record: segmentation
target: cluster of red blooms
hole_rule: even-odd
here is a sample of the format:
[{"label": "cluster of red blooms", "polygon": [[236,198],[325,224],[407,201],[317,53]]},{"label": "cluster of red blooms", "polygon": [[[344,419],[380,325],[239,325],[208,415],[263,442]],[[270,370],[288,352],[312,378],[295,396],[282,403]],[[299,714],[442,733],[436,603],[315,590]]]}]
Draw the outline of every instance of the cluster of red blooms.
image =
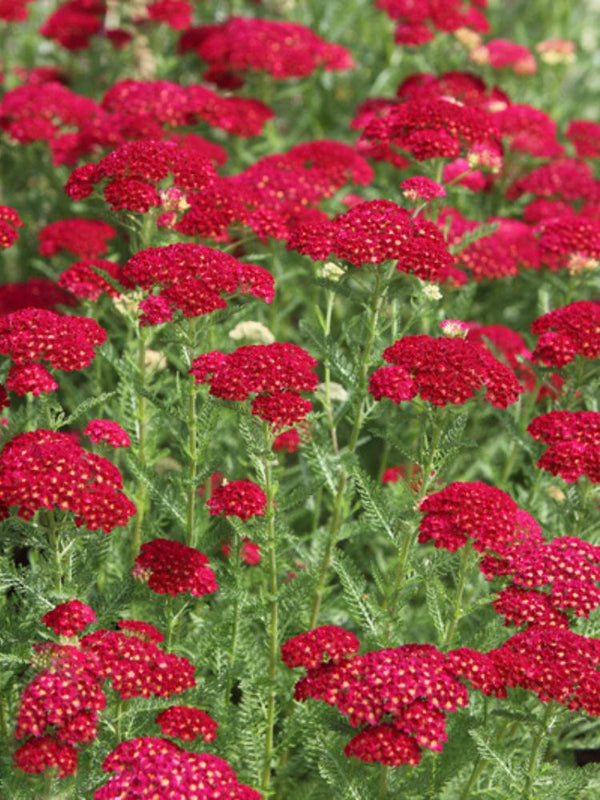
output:
[{"label": "cluster of red blooms", "polygon": [[[16,723],[16,738],[30,737],[15,752],[15,765],[26,772],[40,773],[57,766],[59,778],[76,772],[78,752],[76,746],[92,742],[97,737],[97,714],[107,705],[103,685],[107,679],[111,680],[113,689],[124,699],[141,696],[169,697],[195,686],[194,667],[187,659],[165,653],[153,643],[163,637],[152,625],[136,620],[120,622],[120,627],[132,631],[134,635],[104,630],[100,630],[81,639],[77,645],[60,645],[48,642],[34,646],[36,663],[43,667],[23,691]],[[92,609],[76,599],[57,607],[44,616],[43,621],[60,636],[75,636],[96,618]],[[214,723],[208,719],[189,720],[187,726],[180,720],[181,734],[189,733],[195,724],[203,723],[202,732],[209,736],[214,732]],[[178,721],[170,720],[176,726]]]},{"label": "cluster of red blooms", "polygon": [[396,483],[400,480],[414,493],[418,492],[422,485],[423,471],[418,463],[397,465],[386,468],[382,475],[381,480],[382,484]]},{"label": "cluster of red blooms", "polygon": [[104,293],[112,297],[120,297],[120,292],[96,270],[107,273],[116,283],[121,279],[121,268],[117,263],[104,259],[87,259],[74,263],[59,275],[58,286],[68,291],[76,297],[96,301]]},{"label": "cluster of red blooms", "polygon": [[579,158],[597,158],[600,154],[600,124],[590,120],[571,120],[565,132],[565,137],[572,143]]},{"label": "cluster of red blooms", "polygon": [[[240,560],[250,566],[255,566],[259,564],[261,560],[260,546],[248,537],[243,537],[242,544],[240,550]],[[231,557],[231,542],[223,542],[221,545],[221,551],[226,558]]]},{"label": "cluster of red blooms", "polygon": [[201,738],[207,742],[215,739],[218,725],[207,713],[195,707],[179,706],[171,706],[158,714],[155,720],[160,726],[163,735],[175,737],[185,741],[191,741]]},{"label": "cluster of red blooms", "polygon": [[436,547],[454,552],[471,541],[475,550],[482,552],[488,550],[502,554],[506,549],[518,544],[535,544],[543,542],[540,527],[531,515],[521,509],[507,493],[481,482],[455,482],[441,490],[424,498],[420,504],[420,510],[424,515],[419,528],[419,542],[423,544],[432,540]]},{"label": "cluster of red blooms", "polygon": [[527,390],[531,390],[535,385],[535,375],[526,362],[531,361],[532,353],[527,347],[524,339],[519,333],[506,326],[500,325],[481,325],[470,321],[468,325],[467,340],[480,343],[489,348],[494,353],[498,353],[502,358],[515,373]]},{"label": "cluster of red blooms", "polygon": [[467,690],[456,678],[446,657],[432,645],[407,645],[397,648],[369,652],[361,656],[356,654],[359,644],[353,634],[334,626],[327,626],[292,638],[282,648],[283,661],[290,667],[303,666],[308,672],[295,686],[295,696],[297,700],[317,699],[334,706],[346,716],[354,727],[366,725],[345,747],[345,754],[369,762],[376,761],[392,767],[404,764],[416,765],[420,762],[422,747],[441,752],[446,739],[446,714],[466,705],[468,700]]},{"label": "cluster of red blooms", "polygon": [[104,198],[113,210],[128,210],[144,213],[163,204],[155,186],[170,177],[173,186],[183,190],[201,191],[212,186],[216,176],[211,161],[189,149],[181,148],[173,142],[163,142],[150,139],[130,142],[119,146],[96,164],[91,163],[75,169],[64,187],[68,196],[75,200],[81,200],[93,193],[96,184],[107,181],[104,187]]},{"label": "cluster of red blooms", "polygon": [[56,221],[43,227],[38,234],[39,242],[39,253],[45,257],[51,257],[62,251],[66,251],[83,259],[93,259],[104,255],[108,247],[108,241],[116,237],[116,230],[109,224],[101,220],[74,217]]},{"label": "cluster of red blooms", "polygon": [[445,272],[452,267],[454,260],[448,249],[441,231],[432,223],[421,218],[413,219],[407,210],[390,201],[376,200],[360,203],[332,220],[299,226],[288,239],[288,248],[297,250],[316,260],[324,260],[333,255],[358,267],[367,264],[376,264],[389,260],[397,260],[397,269],[402,272],[411,273],[424,280],[436,280],[443,279]]},{"label": "cluster of red blooms", "polygon": [[249,294],[270,303],[274,296],[274,278],[266,269],[252,264],[244,264],[229,254],[202,245],[180,243],[140,251],[127,261],[122,270],[121,278],[126,286],[138,286],[153,293],[140,303],[141,325],[154,325],[172,320],[174,309],[179,309],[185,317],[202,315],[228,306],[221,294],[232,294],[238,291]]},{"label": "cluster of red blooms", "polygon": [[461,28],[467,28],[480,33],[487,33],[490,25],[481,10],[485,8],[486,0],[446,0],[442,3],[435,0],[421,0],[417,2],[408,2],[404,0],[376,0],[375,6],[385,11],[391,19],[396,22],[395,39],[396,43],[407,46],[419,46],[433,39],[437,32],[451,33]]},{"label": "cluster of red blooms", "polygon": [[527,431],[533,438],[550,445],[537,463],[538,467],[546,470],[555,475],[560,475],[568,484],[575,481],[582,475],[587,476],[592,483],[600,483],[600,413],[591,411],[582,411],[574,412],[558,410],[537,417],[529,424]]},{"label": "cluster of red blooms", "polygon": [[22,21],[27,19],[28,13],[27,4],[33,1],[31,0],[0,0],[0,19],[8,22],[17,21]]},{"label": "cluster of red blooms", "polygon": [[167,797],[171,800],[260,800],[261,795],[247,785],[238,783],[236,774],[226,761],[212,754],[188,752],[168,740],[155,737],[142,737],[120,743],[105,759],[102,766],[104,771],[116,773],[105,785],[95,791],[93,800],[117,800],[126,796]]},{"label": "cluster of red blooms", "polygon": [[82,638],[80,645],[83,652],[95,662],[95,672],[97,679],[102,683],[109,679],[112,687],[125,701],[134,697],[170,697],[195,686],[194,667],[185,657],[179,657],[163,651],[152,641],[148,641],[137,636],[115,631],[99,630]]},{"label": "cluster of red blooms", "polygon": [[0,205],[0,249],[5,249],[12,246],[16,242],[19,237],[18,233],[16,229],[23,224],[16,210],[8,206]]},{"label": "cluster of red blooms", "polygon": [[[569,621],[565,611],[572,610],[578,616],[587,618],[590,612],[600,605],[600,589],[596,584],[600,579],[600,548],[575,537],[561,536],[550,542],[540,541],[505,549],[499,557],[489,555],[481,562],[481,570],[489,581],[496,576],[508,577],[513,585],[501,592],[493,607],[506,617],[506,624],[520,625],[524,624],[569,627]],[[537,591],[541,586],[550,589],[549,593]]]},{"label": "cluster of red blooms", "polygon": [[472,49],[470,53],[470,59],[479,64],[489,64],[493,69],[511,68],[515,74],[522,75],[534,74],[537,70],[537,66],[534,56],[526,46],[501,38],[495,38]]},{"label": "cluster of red blooms", "polygon": [[540,232],[539,245],[543,260],[553,270],[565,268],[572,272],[579,272],[587,268],[596,268],[600,259],[600,220],[570,212],[557,214],[542,220],[538,226]]},{"label": "cluster of red blooms", "polygon": [[0,285],[0,316],[31,307],[41,309],[54,310],[58,305],[73,306],[76,302],[71,294],[58,286],[55,282],[45,278],[31,278],[25,281],[16,283],[8,283]]},{"label": "cluster of red blooms", "polygon": [[214,573],[208,565],[208,558],[201,552],[174,540],[156,539],[143,544],[131,572],[134,577],[146,583],[151,590],[160,594],[190,594],[198,597],[216,591],[217,587]]},{"label": "cluster of red blooms", "polygon": [[75,636],[90,624],[96,621],[96,616],[92,608],[78,600],[75,599],[59,605],[43,616],[41,621],[54,631],[58,635],[70,637]]},{"label": "cluster of red blooms", "polygon": [[0,317],[0,354],[9,356],[13,361],[6,384],[8,389],[19,394],[47,392],[55,390],[58,385],[43,365],[37,362],[47,360],[53,368],[68,371],[83,369],[89,365],[95,356],[95,347],[106,341],[106,331],[92,318],[60,315],[48,310],[33,308],[26,308]]},{"label": "cluster of red blooms", "polygon": [[214,488],[207,503],[211,515],[236,516],[244,521],[254,516],[264,516],[267,505],[267,498],[263,490],[255,483],[244,480],[237,480],[224,483]]},{"label": "cluster of red blooms", "polygon": [[297,428],[291,428],[290,430],[284,431],[276,436],[273,442],[272,448],[274,452],[284,451],[291,454],[297,452],[300,442],[300,435]]},{"label": "cluster of red blooms", "polygon": [[126,431],[116,422],[109,420],[91,420],[82,433],[89,437],[92,442],[96,443],[105,442],[114,448],[125,447],[129,447],[131,443],[130,439]]},{"label": "cluster of red blooms", "polygon": [[533,355],[533,359],[548,365],[560,368],[571,362],[578,354],[588,358],[596,358],[600,353],[600,305],[590,301],[577,301],[566,306],[555,309],[534,320],[531,326],[532,332],[539,336]]},{"label": "cluster of red blooms", "polygon": [[256,395],[252,401],[252,413],[264,420],[273,424],[274,428],[290,426],[304,419],[312,408],[311,402],[302,398],[298,392],[315,390],[319,377],[312,371],[318,362],[297,345],[286,343],[274,343],[267,345],[252,345],[239,348],[231,354],[215,351],[203,354],[194,360],[191,371],[197,383],[210,383],[210,394],[228,401],[245,401],[252,394]]},{"label": "cluster of red blooms", "polygon": [[267,72],[277,79],[308,76],[320,66],[326,70],[345,70],[354,66],[349,52],[339,45],[326,42],[316,35],[313,30],[297,23],[256,18],[231,17],[221,24],[205,25],[190,30],[181,37],[179,52],[193,50],[211,66],[204,77],[220,83],[223,77],[229,84],[233,76],[238,86],[244,73],[249,70]]},{"label": "cluster of red blooms", "polygon": [[523,390],[511,369],[494,358],[488,350],[481,344],[460,338],[435,338],[424,335],[404,336],[384,352],[383,357],[391,366],[381,367],[372,374],[369,383],[369,391],[377,401],[385,397],[396,403],[412,399],[418,394],[425,400],[435,405],[462,404],[482,388],[486,388],[486,400],[495,406],[503,408],[516,401]]},{"label": "cluster of red blooms", "polygon": [[557,158],[535,168],[525,176],[517,179],[507,192],[508,200],[514,200],[527,193],[543,198],[553,198],[571,201],[583,199],[592,201],[597,199],[598,193],[598,183],[594,177],[594,172],[589,164],[578,159],[562,158]]},{"label": "cluster of red blooms", "polygon": [[39,509],[58,509],[72,511],[75,515],[75,523],[91,530],[100,528],[108,533],[116,526],[126,525],[130,517],[136,513],[136,507],[122,491],[122,476],[118,469],[106,459],[83,450],[71,435],[41,429],[17,435],[5,445],[0,453],[0,513],[3,519],[7,517],[11,506],[16,506],[20,517],[28,519]]}]

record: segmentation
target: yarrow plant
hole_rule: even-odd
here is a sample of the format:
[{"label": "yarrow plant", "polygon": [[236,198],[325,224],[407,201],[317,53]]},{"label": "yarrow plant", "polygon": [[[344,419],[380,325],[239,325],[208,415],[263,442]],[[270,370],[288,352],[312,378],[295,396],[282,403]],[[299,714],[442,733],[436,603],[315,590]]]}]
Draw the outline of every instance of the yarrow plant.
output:
[{"label": "yarrow plant", "polygon": [[372,800],[590,800],[598,795],[597,742],[600,711],[599,371],[600,341],[600,124],[591,76],[600,39],[584,0],[567,3],[412,0],[255,1],[115,0],[0,1],[0,36],[6,41],[0,71],[0,586],[0,791],[3,800]]}]

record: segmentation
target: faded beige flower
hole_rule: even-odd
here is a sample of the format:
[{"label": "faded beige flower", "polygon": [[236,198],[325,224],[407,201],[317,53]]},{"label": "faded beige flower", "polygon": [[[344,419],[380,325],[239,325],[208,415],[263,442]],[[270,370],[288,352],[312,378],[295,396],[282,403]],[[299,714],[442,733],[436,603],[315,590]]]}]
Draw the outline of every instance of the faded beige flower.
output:
[{"label": "faded beige flower", "polygon": [[345,269],[333,261],[329,261],[324,264],[320,269],[321,277],[322,277],[335,282],[339,281],[345,273]]},{"label": "faded beige flower", "polygon": [[272,332],[262,323],[257,321],[247,320],[238,323],[229,333],[229,337],[236,341],[245,339],[255,344],[270,344],[274,342],[275,338]]},{"label": "faded beige flower", "polygon": [[[345,402],[348,398],[348,393],[342,385],[338,383],[330,381],[329,384],[329,398],[333,401]],[[317,385],[317,392],[326,397],[327,386],[324,382]]]}]

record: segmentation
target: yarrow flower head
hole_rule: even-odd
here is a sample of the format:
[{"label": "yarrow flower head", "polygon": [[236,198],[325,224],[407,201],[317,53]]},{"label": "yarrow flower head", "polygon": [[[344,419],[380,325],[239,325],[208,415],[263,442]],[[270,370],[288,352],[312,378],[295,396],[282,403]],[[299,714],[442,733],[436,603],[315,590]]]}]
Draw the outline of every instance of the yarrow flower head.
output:
[{"label": "yarrow flower head", "polygon": [[19,394],[47,392],[58,387],[46,369],[38,361],[47,360],[53,368],[68,371],[83,369],[88,366],[95,356],[95,347],[106,341],[106,331],[92,318],[61,315],[48,310],[33,308],[25,308],[0,318],[0,353],[11,357],[13,362],[7,382],[7,388]]},{"label": "yarrow flower head", "polygon": [[78,600],[76,599],[58,605],[43,616],[41,621],[54,631],[56,634],[70,637],[75,636],[90,624],[96,621],[96,616],[92,608]]},{"label": "yarrow flower head", "polygon": [[207,742],[215,739],[218,725],[206,712],[194,707],[184,706],[171,706],[158,714],[154,721],[160,725],[162,734],[178,738],[185,741],[192,741],[200,738]]},{"label": "yarrow flower head", "polygon": [[267,505],[267,499],[265,493],[257,484],[244,480],[225,482],[213,489],[207,504],[211,515],[235,516],[244,521],[255,516],[264,516]]},{"label": "yarrow flower head", "polygon": [[559,475],[568,483],[574,482],[581,476],[586,475],[592,483],[600,483],[600,412],[580,411],[574,412],[557,410],[537,417],[529,424],[527,431],[533,438],[550,445],[537,463],[538,467],[546,470],[555,475]]},{"label": "yarrow flower head", "polygon": [[39,252],[42,256],[51,257],[63,251],[70,253],[83,259],[92,259],[100,257],[106,253],[108,246],[108,241],[116,237],[116,231],[112,226],[101,220],[74,217],[53,222],[43,227],[38,234],[39,242]]},{"label": "yarrow flower head", "polygon": [[109,420],[91,420],[82,433],[89,437],[92,442],[96,443],[105,442],[114,448],[125,447],[129,447],[131,443],[129,436],[125,430],[116,422]]},{"label": "yarrow flower head", "polygon": [[0,492],[2,517],[6,517],[11,506],[19,507],[18,516],[29,520],[37,510],[57,508],[74,512],[76,525],[84,525],[89,530],[101,529],[108,533],[116,526],[125,525],[137,509],[122,491],[122,476],[118,469],[106,459],[83,450],[69,434],[42,429],[17,435],[0,450]]},{"label": "yarrow flower head", "polygon": [[454,258],[449,252],[442,233],[433,223],[419,218],[413,219],[407,210],[390,201],[375,200],[360,203],[331,221],[298,227],[288,239],[288,248],[297,250],[317,260],[324,260],[333,255],[358,267],[368,264],[378,264],[388,260],[397,261],[397,269],[402,272],[412,273],[424,280],[435,280],[440,272],[454,263]]},{"label": "yarrow flower head", "polygon": [[17,211],[11,207],[7,206],[0,206],[0,249],[11,247],[17,241],[19,237],[16,229],[24,224],[21,220]]},{"label": "yarrow flower head", "polygon": [[276,427],[287,427],[303,419],[312,408],[312,404],[300,396],[300,391],[315,391],[319,377],[311,370],[318,364],[308,353],[297,345],[285,343],[274,343],[269,345],[251,345],[240,348],[228,355],[218,351],[203,354],[194,360],[191,371],[197,383],[210,383],[212,395],[230,401],[243,401],[255,394],[252,404],[252,413]]},{"label": "yarrow flower head", "polygon": [[532,332],[540,337],[533,353],[533,359],[555,367],[560,368],[569,363],[579,354],[587,358],[596,358],[600,353],[600,304],[588,301],[579,301],[551,311],[534,320],[531,326]]},{"label": "yarrow flower head", "polygon": [[385,397],[396,403],[413,398],[418,394],[425,400],[435,405],[462,404],[482,388],[486,387],[486,400],[495,406],[503,408],[516,401],[523,390],[512,371],[492,356],[482,345],[458,338],[445,338],[438,339],[424,335],[404,336],[384,352],[384,359],[393,366],[379,368],[371,375],[368,389],[377,401]]},{"label": "yarrow flower head", "polygon": [[[186,318],[205,314],[227,307],[223,294],[232,294],[237,291],[252,295],[270,304],[274,296],[274,278],[268,271],[256,265],[243,263],[227,253],[201,245],[180,243],[141,251],[127,261],[122,270],[123,281],[130,286],[138,286],[151,293],[140,304],[143,314],[139,324],[154,324],[171,320],[175,309],[179,309]],[[155,308],[159,309],[158,317],[153,316]]]},{"label": "yarrow flower head", "polygon": [[400,184],[400,188],[404,196],[408,199],[414,202],[419,200],[427,202],[436,198],[440,198],[446,196],[446,191],[442,185],[433,180],[423,176],[417,176],[405,180]]},{"label": "yarrow flower head", "polygon": [[142,545],[140,553],[137,557],[132,572],[133,576],[147,583],[150,589],[160,594],[189,594],[199,596],[216,591],[217,585],[213,571],[208,565],[208,557],[199,551],[173,540],[163,539],[155,539]]},{"label": "yarrow flower head", "polygon": [[523,543],[542,542],[541,529],[533,517],[519,507],[507,493],[481,482],[454,482],[440,491],[426,497],[421,501],[419,509],[424,515],[419,527],[419,543],[434,542],[435,546],[454,552],[471,541],[475,550],[482,552],[502,553],[510,546]]},{"label": "yarrow flower head", "polygon": [[[199,56],[214,67],[226,67],[236,73],[244,73],[248,70],[264,71],[279,79],[307,76],[320,66],[326,70],[344,70],[354,66],[349,51],[339,45],[328,43],[321,39],[308,27],[292,22],[253,18],[232,17],[223,23],[203,27],[201,36],[195,49]],[[194,39],[187,37],[191,43]]]},{"label": "yarrow flower head", "polygon": [[116,800],[139,790],[140,782],[149,796],[168,796],[174,800],[203,800],[207,798],[235,798],[241,800],[260,800],[260,793],[238,782],[235,772],[225,760],[207,753],[188,752],[166,739],[155,737],[141,737],[120,743],[105,759],[102,766],[104,771],[115,773],[105,785],[96,790],[93,800]]},{"label": "yarrow flower head", "polygon": [[107,182],[104,187],[104,198],[113,210],[127,210],[144,213],[163,204],[156,188],[168,178],[176,188],[195,192],[210,188],[217,177],[211,161],[189,149],[181,148],[175,143],[148,139],[128,142],[119,146],[96,164],[87,164],[74,170],[65,187],[66,194],[74,200],[81,200],[93,193],[96,184]]},{"label": "yarrow flower head", "polygon": [[56,774],[60,779],[75,774],[77,767],[77,750],[70,744],[63,742],[49,734],[39,737],[31,738],[18,748],[14,754],[15,766],[25,772],[33,774],[41,774],[56,767]]},{"label": "yarrow flower head", "polygon": [[104,278],[97,270],[101,270],[109,275],[113,281],[118,282],[121,276],[121,268],[117,263],[104,259],[85,259],[74,263],[60,274],[57,282],[59,286],[67,290],[77,297],[96,301],[104,293],[112,297],[119,297],[122,293]]},{"label": "yarrow flower head", "polygon": [[[355,756],[365,761],[377,761],[389,766],[404,764],[417,765],[423,748],[441,751],[446,740],[446,714],[466,705],[468,700],[467,690],[456,677],[445,655],[431,645],[406,645],[398,648],[372,651],[362,655],[354,655],[358,644],[353,636],[343,629],[328,626],[293,638],[282,647],[287,666],[306,665],[308,674],[295,685],[295,697],[299,700],[314,699],[324,701],[346,715],[353,726],[366,726],[345,747],[346,756]],[[324,660],[330,647],[333,653],[329,661]]]},{"label": "yarrow flower head", "polygon": [[163,634],[151,624],[140,620],[134,620],[128,619],[126,620],[120,620],[117,624],[118,628],[128,633],[132,633],[144,640],[160,644],[165,638]]}]

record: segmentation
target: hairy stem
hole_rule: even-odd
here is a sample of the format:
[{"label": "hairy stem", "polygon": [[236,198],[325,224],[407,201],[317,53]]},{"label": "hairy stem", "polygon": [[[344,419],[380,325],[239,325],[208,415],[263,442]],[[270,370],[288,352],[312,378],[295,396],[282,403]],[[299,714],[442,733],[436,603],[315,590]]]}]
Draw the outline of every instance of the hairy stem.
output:
[{"label": "hairy stem", "polygon": [[[145,470],[147,462],[146,442],[147,432],[147,405],[145,396],[137,391],[137,417],[136,422],[137,444],[137,456],[140,467]],[[133,533],[132,548],[132,557],[134,561],[141,548],[141,534],[147,498],[147,490],[142,482],[138,488],[137,501],[137,511]],[[146,333],[144,328],[139,328],[138,333],[138,352],[137,356],[138,388],[144,391],[147,377],[146,360]]]},{"label": "hairy stem", "polygon": [[464,591],[471,561],[471,546],[468,542],[461,549],[460,565],[456,583],[456,588],[451,617],[447,627],[442,645],[442,650],[451,644],[456,631],[456,628],[461,618],[462,604]]},{"label": "hairy stem", "polygon": [[[354,423],[351,431],[348,449],[349,453],[354,453],[356,449],[360,432],[364,418],[363,403],[363,394],[366,384],[370,358],[376,335],[378,321],[389,279],[387,272],[380,267],[376,271],[375,284],[372,295],[372,300],[369,312],[367,334],[359,366],[357,385],[359,396]],[[313,599],[310,620],[310,629],[314,628],[318,620],[323,594],[326,584],[333,554],[344,517],[344,503],[348,477],[346,471],[342,468],[339,474],[328,538],[326,548],[319,569],[316,587]]]},{"label": "hairy stem", "polygon": [[[267,702],[264,760],[261,786],[262,792],[266,796],[269,789],[271,777],[271,762],[273,753],[276,697],[275,683],[279,656],[279,637],[278,622],[279,608],[278,593],[274,499],[275,491],[272,472],[272,463],[270,459],[270,446],[266,446],[265,468],[265,491],[267,498],[267,540],[268,584],[270,607],[268,630],[269,663],[268,670],[269,691]],[[265,438],[270,445],[270,438],[268,432]]]},{"label": "hairy stem", "polygon": [[523,796],[524,800],[532,800],[539,750],[551,727],[556,713],[552,703],[548,703],[546,708],[538,731],[532,741],[532,745],[528,764],[525,787]]}]

